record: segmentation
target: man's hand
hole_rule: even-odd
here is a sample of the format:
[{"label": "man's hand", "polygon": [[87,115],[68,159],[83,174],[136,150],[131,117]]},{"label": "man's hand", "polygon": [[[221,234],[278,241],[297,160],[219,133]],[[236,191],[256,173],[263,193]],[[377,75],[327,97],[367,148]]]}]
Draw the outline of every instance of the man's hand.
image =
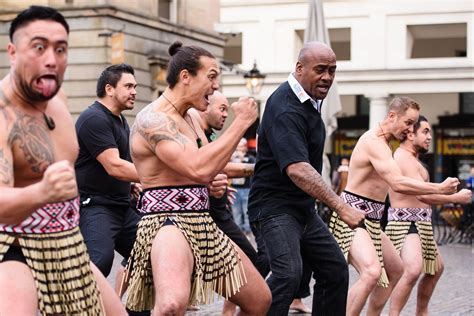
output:
[{"label": "man's hand", "polygon": [[78,191],[76,181],[75,172],[73,167],[69,161],[64,160],[51,164],[45,171],[41,182],[42,192],[47,203],[51,203],[60,202],[72,199],[78,195]]},{"label": "man's hand", "polygon": [[209,185],[209,194],[214,197],[217,198],[221,198],[225,193],[227,188],[228,180],[227,175],[225,174],[218,174]]},{"label": "man's hand", "polygon": [[472,191],[468,189],[463,189],[456,193],[455,192],[456,198],[456,203],[465,204],[471,203],[472,199]]},{"label": "man's hand", "polygon": [[132,182],[131,185],[131,194],[133,198],[138,200],[139,196],[143,189],[142,190],[142,185],[139,183]]},{"label": "man's hand", "polygon": [[244,121],[249,127],[257,119],[258,115],[258,108],[257,104],[253,98],[245,97],[241,97],[238,101],[233,103],[231,107],[235,115],[235,119],[240,119]]},{"label": "man's hand", "polygon": [[342,210],[338,211],[336,211],[340,218],[352,229],[359,227],[360,223],[362,223],[365,218],[365,213],[362,211],[358,209],[354,208],[347,204],[344,204]]},{"label": "man's hand", "polygon": [[458,179],[457,178],[449,177],[445,179],[440,185],[441,194],[452,194],[457,192],[457,188],[460,183]]}]

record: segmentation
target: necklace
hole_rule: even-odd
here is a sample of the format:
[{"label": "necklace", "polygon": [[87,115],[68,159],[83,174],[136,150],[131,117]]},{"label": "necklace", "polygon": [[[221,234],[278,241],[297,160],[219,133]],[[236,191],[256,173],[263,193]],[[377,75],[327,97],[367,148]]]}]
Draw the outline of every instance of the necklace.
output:
[{"label": "necklace", "polygon": [[196,141],[198,148],[202,147],[202,141],[200,137],[198,135],[191,117],[189,115],[191,124],[187,121],[185,117],[181,115],[174,104],[163,94],[162,93],[163,98],[167,101],[182,118],[186,123],[192,130],[194,133],[196,137]]},{"label": "necklace", "polygon": [[392,147],[390,143],[390,141],[386,136],[385,132],[384,132],[382,127],[380,123],[380,121],[378,124],[382,132],[382,136],[383,135],[385,140],[386,140],[389,147],[393,152]]},{"label": "necklace", "polygon": [[[33,109],[43,114],[43,118],[49,130],[54,130],[56,126],[54,121],[52,117],[48,116],[47,116],[45,112],[38,109],[34,106],[32,106]],[[7,103],[11,102],[7,98],[0,89],[0,98],[3,98]]]},{"label": "necklace", "polygon": [[43,115],[44,120],[49,130],[54,130],[56,126],[54,121],[52,117],[46,115],[46,113],[34,107],[37,111],[40,111]]}]

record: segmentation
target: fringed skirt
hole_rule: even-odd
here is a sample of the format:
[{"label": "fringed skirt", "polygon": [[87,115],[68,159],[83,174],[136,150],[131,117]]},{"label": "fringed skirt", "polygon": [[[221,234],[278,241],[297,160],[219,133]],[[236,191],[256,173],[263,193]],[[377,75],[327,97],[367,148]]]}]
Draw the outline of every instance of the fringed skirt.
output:
[{"label": "fringed skirt", "polygon": [[[194,268],[191,283],[191,292],[188,304],[209,304],[214,298],[214,292],[227,298],[235,294],[247,282],[241,261],[237,251],[228,237],[217,227],[207,211],[202,210],[208,207],[208,202],[207,189],[203,188],[199,193],[196,188],[192,194],[187,187],[174,187],[172,188],[157,188],[144,192],[139,202],[140,211],[146,214],[139,223],[136,240],[127,265],[127,271],[130,275],[128,299],[126,304],[129,309],[135,311],[150,310],[154,308],[155,293],[153,277],[157,278],[161,276],[153,276],[150,256],[153,241],[159,229],[170,222],[178,228],[186,239],[191,249],[194,259]],[[193,199],[197,197],[198,205],[192,208],[188,198]],[[176,211],[173,209],[183,208],[185,203],[188,211]],[[155,207],[159,207],[165,211],[159,212]],[[171,207],[167,201],[174,200]]]},{"label": "fringed skirt", "polygon": [[[383,202],[376,201],[345,191],[341,193],[342,199],[353,207],[361,210],[366,213],[366,217],[364,221],[365,228],[373,242],[380,264],[382,272],[377,284],[381,287],[388,287],[389,281],[384,266],[381,239],[381,231],[380,220],[383,214],[384,204]],[[353,239],[355,232],[338,216],[336,212],[333,212],[329,223],[329,229],[338,243],[347,261],[348,259],[348,255]]]},{"label": "fringed skirt", "polygon": [[407,235],[413,223],[416,227],[421,243],[423,263],[423,273],[431,275],[435,275],[439,269],[437,259],[438,257],[436,243],[434,239],[433,230],[431,220],[431,209],[427,208],[389,208],[389,221],[385,230],[386,234],[390,238],[399,254],[403,246]]},{"label": "fringed skirt", "polygon": [[90,260],[78,226],[66,231],[44,234],[21,234],[0,232],[0,263],[9,249],[16,241],[22,251],[28,266],[31,270],[36,284],[40,314],[45,315],[104,315],[98,289],[90,265]]}]

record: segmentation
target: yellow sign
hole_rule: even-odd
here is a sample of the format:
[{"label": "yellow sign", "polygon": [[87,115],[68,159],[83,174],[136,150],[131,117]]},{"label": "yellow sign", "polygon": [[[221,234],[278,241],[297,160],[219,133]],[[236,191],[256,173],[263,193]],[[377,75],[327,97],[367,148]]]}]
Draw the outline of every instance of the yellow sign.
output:
[{"label": "yellow sign", "polygon": [[442,140],[443,146],[443,154],[446,155],[474,155],[474,138],[448,138]]},{"label": "yellow sign", "polygon": [[125,56],[124,33],[120,32],[116,33],[114,33],[111,38],[111,63],[114,64],[120,64],[125,62]]}]

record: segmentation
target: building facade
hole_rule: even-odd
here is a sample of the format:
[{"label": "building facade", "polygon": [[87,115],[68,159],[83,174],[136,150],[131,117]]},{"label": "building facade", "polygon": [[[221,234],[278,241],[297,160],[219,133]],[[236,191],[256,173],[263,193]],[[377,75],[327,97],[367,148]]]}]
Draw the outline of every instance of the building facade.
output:
[{"label": "building facade", "polygon": [[126,62],[134,66],[138,87],[137,99],[135,109],[125,113],[132,123],[136,113],[153,100],[166,86],[166,67],[169,56],[168,51],[169,44],[179,39],[185,45],[196,45],[206,48],[218,58],[222,58],[225,38],[214,31],[214,25],[219,19],[219,0],[146,0],[134,1],[112,0],[0,0],[0,79],[9,71],[9,61],[5,51],[9,41],[8,34],[10,22],[18,13],[31,5],[41,5],[55,7],[65,16],[70,26],[68,65],[63,86],[68,97],[70,113],[75,118],[94,101],[97,79],[103,69],[112,63]]},{"label": "building facade", "polygon": [[[474,34],[474,6],[471,0],[413,0],[407,1],[385,0],[327,0],[323,2],[325,19],[333,49],[338,57],[337,83],[342,105],[338,130],[333,137],[331,150],[334,163],[338,157],[349,156],[358,137],[369,128],[384,118],[389,101],[395,96],[409,96],[420,102],[423,113],[435,127],[436,136],[433,145],[433,154],[427,157],[433,176],[438,180],[447,175],[465,177],[464,169],[470,164],[474,164]],[[302,47],[308,11],[308,0],[221,0],[221,18],[217,29],[228,38],[227,45],[224,51],[224,60],[235,69],[250,69],[256,60],[260,71],[266,74],[265,83],[259,96],[263,112],[266,99],[294,68],[298,51]],[[242,76],[234,72],[227,72],[223,77],[223,92],[229,97],[234,98],[247,94]]]}]

